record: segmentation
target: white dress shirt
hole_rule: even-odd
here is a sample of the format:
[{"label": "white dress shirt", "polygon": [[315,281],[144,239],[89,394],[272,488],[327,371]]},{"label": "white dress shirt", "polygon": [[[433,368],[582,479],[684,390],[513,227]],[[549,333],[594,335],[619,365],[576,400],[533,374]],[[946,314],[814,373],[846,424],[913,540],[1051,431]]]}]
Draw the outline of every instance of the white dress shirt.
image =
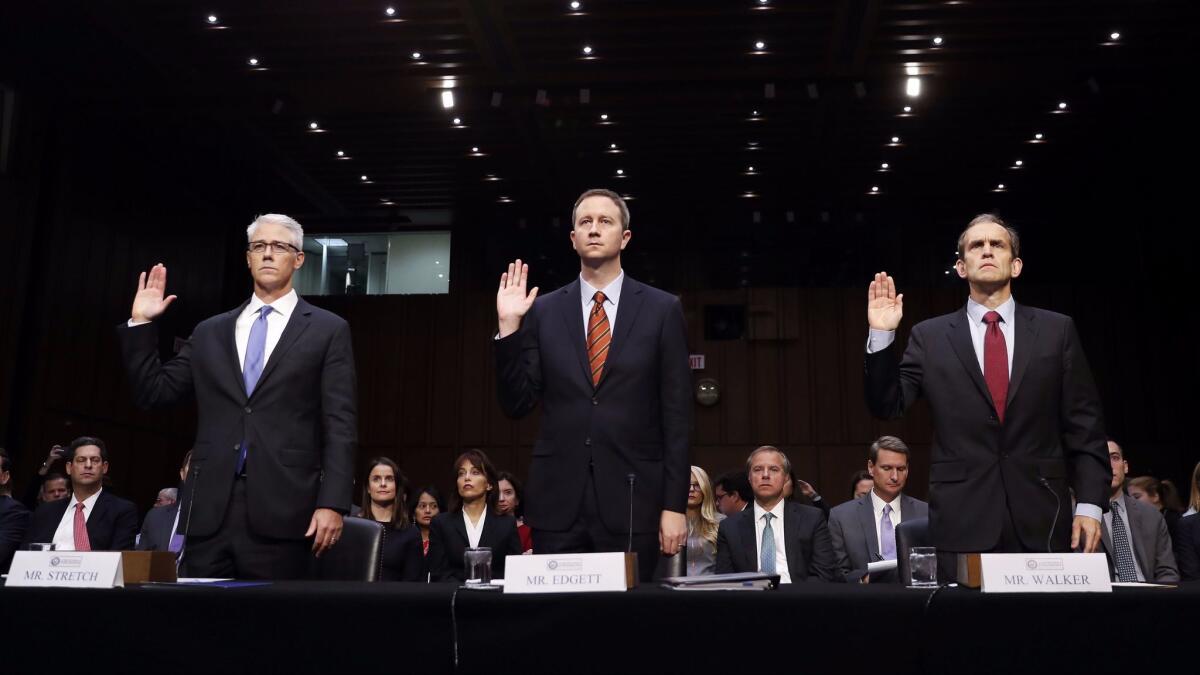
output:
[{"label": "white dress shirt", "polygon": [[[289,293],[271,303],[272,311],[267,317],[267,330],[263,360],[264,368],[268,361],[298,303],[298,295],[293,288]],[[266,304],[254,294],[248,304],[237,318],[235,326],[235,341],[238,354],[238,361],[244,369],[245,358],[251,327],[258,318],[260,308]]]},{"label": "white dress shirt", "polygon": [[[784,517],[786,501],[781,499],[770,511],[774,516],[770,522],[774,537],[776,552],[776,571],[780,576],[780,583],[792,583],[788,567],[786,553],[783,521]],[[756,560],[760,566],[764,526],[765,522],[763,516],[768,512],[755,500],[753,507],[755,522],[756,544]]]},{"label": "white dress shirt", "polygon": [[587,333],[590,315],[594,302],[594,295],[598,289],[605,294],[604,308],[609,322],[610,333],[615,334],[615,327],[620,297],[623,285],[624,274],[623,269],[615,280],[609,283],[605,288],[597,289],[580,277],[582,309],[582,319],[584,328],[585,340]]},{"label": "white dress shirt", "polygon": [[902,520],[900,508],[901,506],[901,495],[898,494],[891,502],[886,502],[881,498],[872,490],[870,495],[873,508],[875,529],[877,544],[877,549],[881,555],[883,551],[882,540],[882,534],[879,527],[885,506],[890,504],[892,509],[889,515],[893,528],[893,533]]},{"label": "white dress shirt", "polygon": [[[75,550],[74,529],[74,520],[78,501],[73,492],[66,498],[70,503],[56,530],[52,540],[56,546],[56,550],[64,550],[71,551]],[[103,488],[83,501],[85,522],[90,518],[96,502]]]},{"label": "white dress shirt", "polygon": [[[984,370],[984,341],[987,325],[982,319],[989,310],[972,299],[968,298],[966,309],[973,347],[981,372]],[[1011,296],[994,310],[1000,314],[999,328],[1004,336],[1007,350],[1009,375],[1011,379],[1015,342],[1015,299]],[[884,331],[871,328],[869,332],[867,354],[875,353],[890,346],[895,338],[895,331]],[[1074,515],[1082,515],[1100,521],[1103,513],[1102,508],[1098,505],[1083,503],[1077,503]]]},{"label": "white dress shirt", "polygon": [[465,509],[462,510],[462,517],[465,524],[468,537],[469,546],[472,548],[478,548],[487,515],[487,508],[485,507],[479,518],[477,525],[473,524]]},{"label": "white dress shirt", "polygon": [[[1133,561],[1136,574],[1136,581],[1141,582],[1147,581],[1133,548],[1133,534],[1128,510],[1125,500],[1128,498],[1123,495],[1115,502],[1125,527],[1128,552]],[[1112,534],[1112,510],[1103,514],[1103,522],[1110,536],[1110,540],[1115,548],[1116,541]],[[1113,581],[1117,580],[1116,564],[1117,552],[1112,550],[1111,555],[1114,573]]]}]

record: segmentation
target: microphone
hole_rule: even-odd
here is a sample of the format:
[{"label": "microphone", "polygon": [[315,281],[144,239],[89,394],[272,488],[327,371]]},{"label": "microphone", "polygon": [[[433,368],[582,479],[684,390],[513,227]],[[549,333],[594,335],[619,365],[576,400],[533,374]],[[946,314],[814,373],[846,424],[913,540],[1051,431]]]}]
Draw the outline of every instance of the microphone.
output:
[{"label": "microphone", "polygon": [[632,538],[633,516],[633,510],[634,488],[636,480],[636,473],[628,473],[627,477],[629,488],[629,508],[628,531],[628,541],[627,552],[632,552]]},{"label": "microphone", "polygon": [[[201,464],[197,462],[194,466],[191,477],[188,502],[188,508],[184,523],[180,553],[178,557],[176,565],[178,570],[183,561],[187,542],[190,531],[190,522],[195,501],[195,496],[201,469]],[[172,539],[175,535],[172,532]]]},{"label": "microphone", "polygon": [[1056,526],[1061,506],[1061,501],[1059,495],[1051,487],[1048,481],[1045,477],[1039,476],[1037,481],[1050,492],[1055,497],[1056,503],[1055,515],[1047,537],[1047,553],[1051,553],[1051,543],[1054,530]]}]

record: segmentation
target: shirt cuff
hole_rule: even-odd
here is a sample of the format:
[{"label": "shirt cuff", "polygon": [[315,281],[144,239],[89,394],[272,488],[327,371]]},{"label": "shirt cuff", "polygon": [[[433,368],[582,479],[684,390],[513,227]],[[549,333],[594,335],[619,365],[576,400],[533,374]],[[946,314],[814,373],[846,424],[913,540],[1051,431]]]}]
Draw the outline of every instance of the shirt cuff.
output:
[{"label": "shirt cuff", "polygon": [[895,338],[895,331],[889,331],[874,329],[870,329],[866,350],[868,354],[873,354],[883,350],[890,346]]},{"label": "shirt cuff", "polygon": [[150,323],[150,321],[136,321],[131,318],[127,322],[127,327],[134,327]]},{"label": "shirt cuff", "polygon": [[1075,510],[1075,516],[1085,516],[1103,522],[1102,508],[1098,505],[1082,503],[1077,503]]}]

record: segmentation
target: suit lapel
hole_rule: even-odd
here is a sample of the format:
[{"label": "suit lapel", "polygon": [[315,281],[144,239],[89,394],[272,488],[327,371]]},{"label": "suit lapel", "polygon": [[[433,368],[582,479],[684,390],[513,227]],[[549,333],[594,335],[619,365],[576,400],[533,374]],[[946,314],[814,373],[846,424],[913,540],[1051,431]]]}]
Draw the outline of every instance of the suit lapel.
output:
[{"label": "suit lapel", "polygon": [[626,275],[622,288],[618,316],[621,320],[616,327],[598,387],[603,385],[617,360],[621,348],[627,341],[639,311],[643,303],[642,285]]},{"label": "suit lapel", "polygon": [[948,327],[947,337],[956,355],[978,390],[990,407],[994,410],[994,406],[975,353],[968,323],[969,319],[964,309],[956,314],[951,321]]},{"label": "suit lapel", "polygon": [[251,301],[247,299],[236,309],[226,313],[221,319],[216,329],[220,339],[221,347],[224,352],[226,361],[231,367],[236,390],[241,392],[244,398],[246,394],[241,362],[239,361],[236,340],[236,323],[237,319]]},{"label": "suit lapel", "polygon": [[749,565],[747,569],[757,571],[759,570],[756,526],[753,502],[738,514],[741,537],[741,551]]},{"label": "suit lapel", "polygon": [[[464,547],[470,547],[470,540],[468,535],[464,518],[464,513],[461,509],[453,514],[450,520],[454,530],[461,538]],[[483,537],[481,532],[481,543]],[[485,521],[485,530],[486,528],[486,519]]]},{"label": "suit lapel", "polygon": [[255,387],[255,392],[261,390],[270,375],[284,359],[288,350],[292,347],[309,326],[313,307],[299,297],[297,303],[278,342],[273,350]]},{"label": "suit lapel", "polygon": [[1036,320],[1036,314],[1022,305],[1017,305],[1014,315],[1018,318],[1014,336],[1015,344],[1012,371],[1006,401],[1006,410],[1011,403],[1022,380],[1034,350],[1038,334],[1039,326]]},{"label": "suit lapel", "polygon": [[881,558],[878,545],[878,538],[874,516],[874,512],[870,494],[859,499],[858,508],[859,521],[862,527],[863,535],[867,543],[868,555],[868,561],[875,561]]},{"label": "suit lapel", "polygon": [[784,533],[785,549],[789,572],[793,583],[801,582],[807,574],[801,570],[800,531],[800,509],[792,507],[797,505],[785,502],[784,509],[783,529]]},{"label": "suit lapel", "polygon": [[568,340],[576,354],[583,375],[587,384],[591,385],[591,372],[588,366],[588,362],[586,342],[582,320],[582,298],[580,288],[580,282],[577,277],[576,280],[561,289],[557,311],[567,330]]},{"label": "suit lapel", "polygon": [[[93,550],[99,550],[97,540],[100,533],[102,523],[107,516],[109,504],[107,498],[107,493],[102,490],[94,504],[92,512],[87,519],[86,524],[89,540]],[[73,494],[69,498],[73,502],[75,498]]]}]

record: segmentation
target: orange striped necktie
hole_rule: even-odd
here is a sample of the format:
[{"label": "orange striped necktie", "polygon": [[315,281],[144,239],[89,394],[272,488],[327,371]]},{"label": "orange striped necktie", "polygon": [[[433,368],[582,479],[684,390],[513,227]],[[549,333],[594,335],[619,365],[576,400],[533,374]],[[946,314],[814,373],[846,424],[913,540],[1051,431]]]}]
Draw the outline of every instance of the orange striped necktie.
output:
[{"label": "orange striped necktie", "polygon": [[587,336],[587,349],[593,384],[596,387],[601,378],[606,360],[611,340],[611,333],[609,321],[604,306],[606,298],[603,292],[597,291],[593,297],[594,303],[589,316]]}]

